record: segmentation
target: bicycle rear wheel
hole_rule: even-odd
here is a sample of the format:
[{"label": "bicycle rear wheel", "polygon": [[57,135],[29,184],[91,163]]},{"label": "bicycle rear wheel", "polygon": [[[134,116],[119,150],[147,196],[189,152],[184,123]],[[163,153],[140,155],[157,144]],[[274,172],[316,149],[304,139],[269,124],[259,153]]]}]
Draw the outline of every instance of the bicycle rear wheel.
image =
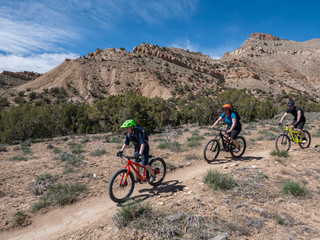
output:
[{"label": "bicycle rear wheel", "polygon": [[291,146],[291,142],[288,136],[286,135],[288,134],[281,134],[277,136],[275,142],[275,146],[277,151],[289,151],[289,150]]},{"label": "bicycle rear wheel", "polygon": [[132,193],[134,188],[135,183],[134,181],[134,177],[131,171],[130,170],[128,175],[127,173],[128,169],[121,169],[116,172],[111,178],[108,189],[109,195],[112,201],[116,202],[117,203],[123,203],[128,200]]},{"label": "bicycle rear wheel", "polygon": [[236,158],[240,158],[244,153],[246,149],[246,142],[244,138],[245,137],[240,136],[239,135],[236,139],[240,147],[240,151],[239,152],[235,152],[236,148],[233,144],[232,142],[232,146],[230,152],[232,156]]},{"label": "bicycle rear wheel", "polygon": [[166,173],[166,165],[165,161],[161,158],[155,158],[151,160],[149,164],[153,170],[155,170],[156,175],[156,179],[152,182],[149,182],[149,184],[153,186],[157,186],[161,184],[165,177]]},{"label": "bicycle rear wheel", "polygon": [[303,130],[305,138],[306,138],[306,142],[305,143],[299,142],[299,146],[303,149],[308,148],[310,146],[311,142],[311,136],[309,132],[305,130]]},{"label": "bicycle rear wheel", "polygon": [[220,145],[218,141],[219,140],[214,139],[210,139],[206,144],[203,150],[203,156],[205,160],[209,163],[213,162],[217,157],[219,155],[220,149]]}]

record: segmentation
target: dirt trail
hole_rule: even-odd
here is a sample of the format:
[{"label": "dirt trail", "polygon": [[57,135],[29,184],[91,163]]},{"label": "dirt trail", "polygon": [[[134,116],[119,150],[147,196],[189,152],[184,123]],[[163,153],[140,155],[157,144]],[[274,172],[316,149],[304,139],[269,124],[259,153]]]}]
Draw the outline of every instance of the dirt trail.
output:
[{"label": "dirt trail", "polygon": [[[64,236],[77,231],[81,230],[81,228],[92,225],[102,219],[105,221],[111,221],[111,217],[117,209],[116,204],[111,200],[107,194],[104,195],[84,200],[75,204],[52,210],[46,214],[37,216],[32,219],[33,223],[25,228],[12,231],[7,231],[0,233],[0,239],[20,240],[47,239],[45,240],[56,239],[60,239]],[[164,182],[161,188],[152,189],[149,184],[136,184],[132,198],[149,198],[159,193],[156,192],[165,189],[169,190],[173,188],[183,188],[193,181],[194,178],[200,177],[209,169],[214,169],[220,167],[222,164],[208,164],[202,160],[196,164],[188,167],[181,168],[167,174]],[[261,160],[269,155],[270,150],[264,150],[262,151],[247,151],[244,160]]]}]

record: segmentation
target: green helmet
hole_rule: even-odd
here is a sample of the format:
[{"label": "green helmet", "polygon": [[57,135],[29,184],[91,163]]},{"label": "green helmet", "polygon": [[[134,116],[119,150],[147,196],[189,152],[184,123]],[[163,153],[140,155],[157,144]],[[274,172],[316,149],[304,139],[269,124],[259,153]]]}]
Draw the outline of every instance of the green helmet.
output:
[{"label": "green helmet", "polygon": [[122,125],[121,128],[125,128],[129,127],[136,126],[136,125],[132,119],[128,119],[130,120],[126,120]]}]

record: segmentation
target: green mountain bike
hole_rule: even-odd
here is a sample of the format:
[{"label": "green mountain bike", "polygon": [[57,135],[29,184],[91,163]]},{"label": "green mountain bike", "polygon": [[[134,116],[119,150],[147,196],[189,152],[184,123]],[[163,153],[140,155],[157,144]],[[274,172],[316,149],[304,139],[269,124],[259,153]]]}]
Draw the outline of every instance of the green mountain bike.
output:
[{"label": "green mountain bike", "polygon": [[277,136],[275,142],[275,146],[278,151],[284,151],[282,150],[289,151],[291,146],[291,142],[298,143],[301,148],[304,149],[310,146],[311,142],[311,137],[310,133],[306,130],[302,130],[306,139],[305,141],[302,141],[302,139],[298,131],[299,130],[292,130],[287,124],[285,130],[285,131]]}]

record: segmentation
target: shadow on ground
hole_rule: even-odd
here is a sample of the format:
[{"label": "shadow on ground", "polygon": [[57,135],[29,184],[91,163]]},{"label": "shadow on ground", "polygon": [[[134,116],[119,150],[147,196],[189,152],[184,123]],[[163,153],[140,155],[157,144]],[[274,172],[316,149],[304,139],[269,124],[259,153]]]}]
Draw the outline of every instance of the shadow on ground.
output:
[{"label": "shadow on ground", "polygon": [[[158,186],[156,186],[152,188],[147,188],[139,190],[139,193],[143,193],[142,194],[132,197],[128,200],[131,202],[133,201],[137,203],[138,202],[142,202],[151,197],[157,196],[161,194],[162,193],[172,193],[172,194],[178,191],[182,191],[184,189],[185,185],[181,185],[178,180],[170,180],[172,181],[168,181],[164,182]],[[126,204],[122,204],[121,206],[128,205]]]},{"label": "shadow on ground", "polygon": [[244,161],[261,160],[265,157],[248,156],[243,157],[239,158],[234,158],[230,156],[231,157],[224,157],[224,159],[218,159],[210,163],[207,164],[214,164],[218,165],[219,164],[223,164],[233,162]]}]

